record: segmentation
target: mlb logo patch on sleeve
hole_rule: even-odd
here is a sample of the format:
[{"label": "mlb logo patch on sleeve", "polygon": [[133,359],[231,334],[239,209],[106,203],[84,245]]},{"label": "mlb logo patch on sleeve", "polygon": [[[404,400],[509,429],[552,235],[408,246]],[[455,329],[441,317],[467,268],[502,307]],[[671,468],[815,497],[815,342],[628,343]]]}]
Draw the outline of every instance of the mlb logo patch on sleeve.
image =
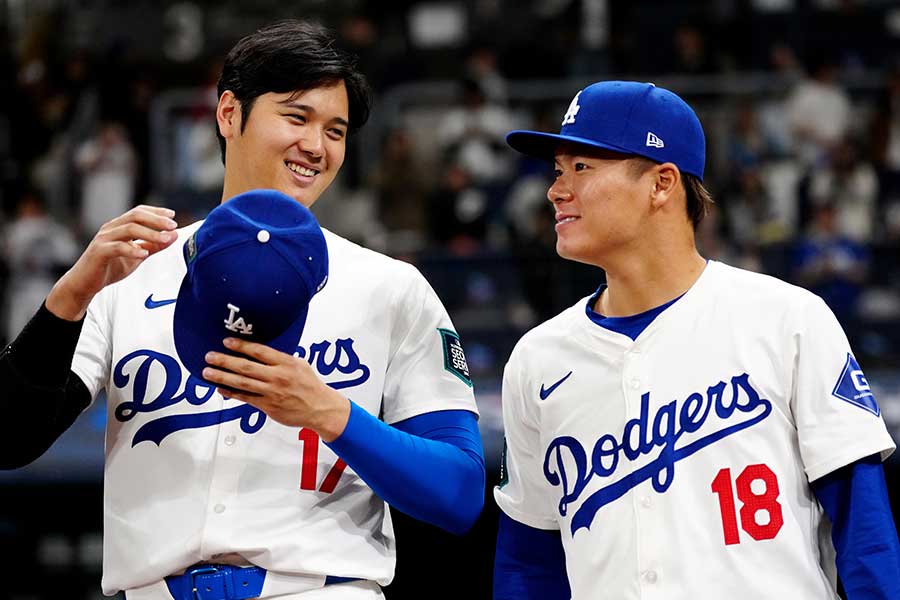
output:
[{"label": "mlb logo patch on sleeve", "polygon": [[854,357],[848,353],[845,364],[832,393],[834,396],[868,411],[877,416],[881,415],[880,410],[866,378]]},{"label": "mlb logo patch on sleeve", "polygon": [[437,330],[441,333],[445,369],[455,375],[470,387],[473,385],[470,375],[465,355],[461,343],[459,335],[455,331],[440,328]]}]

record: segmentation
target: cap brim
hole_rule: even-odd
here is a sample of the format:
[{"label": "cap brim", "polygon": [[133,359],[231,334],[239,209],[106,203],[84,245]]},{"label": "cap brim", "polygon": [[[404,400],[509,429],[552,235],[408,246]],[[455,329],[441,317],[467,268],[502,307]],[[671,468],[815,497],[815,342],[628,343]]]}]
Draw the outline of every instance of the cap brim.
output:
[{"label": "cap brim", "polygon": [[618,146],[580,137],[524,130],[515,130],[506,135],[506,143],[515,150],[523,154],[553,163],[558,146],[563,143],[569,143],[609,150],[625,154],[634,154],[630,151]]},{"label": "cap brim", "polygon": [[[225,347],[223,341],[228,335],[223,334],[222,320],[220,315],[210,315],[208,310],[204,310],[191,292],[188,278],[184,277],[180,288],[175,307],[173,321],[173,334],[176,352],[180,361],[193,376],[204,381],[210,385],[218,385],[203,379],[202,374],[203,369],[209,366],[205,359],[206,354],[211,351],[248,358]],[[309,309],[308,305],[300,311],[298,316],[284,331],[274,338],[262,339],[257,336],[243,336],[236,333],[231,336],[262,344],[284,353],[292,354],[296,352],[304,329]]]}]

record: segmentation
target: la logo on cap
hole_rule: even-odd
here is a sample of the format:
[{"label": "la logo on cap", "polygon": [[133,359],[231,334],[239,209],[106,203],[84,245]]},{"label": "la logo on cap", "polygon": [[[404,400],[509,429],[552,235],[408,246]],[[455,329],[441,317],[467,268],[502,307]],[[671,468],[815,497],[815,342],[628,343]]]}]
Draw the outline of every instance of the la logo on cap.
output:
[{"label": "la logo on cap", "polygon": [[246,323],[243,317],[239,317],[236,321],[235,319],[236,313],[240,312],[240,308],[228,302],[227,307],[229,311],[229,316],[224,322],[227,330],[245,335],[249,335],[253,333],[253,325]]},{"label": "la logo on cap", "polygon": [[580,107],[578,103],[579,97],[582,91],[579,91],[575,96],[571,102],[563,118],[562,125],[572,124],[575,123],[575,117],[579,111]]}]

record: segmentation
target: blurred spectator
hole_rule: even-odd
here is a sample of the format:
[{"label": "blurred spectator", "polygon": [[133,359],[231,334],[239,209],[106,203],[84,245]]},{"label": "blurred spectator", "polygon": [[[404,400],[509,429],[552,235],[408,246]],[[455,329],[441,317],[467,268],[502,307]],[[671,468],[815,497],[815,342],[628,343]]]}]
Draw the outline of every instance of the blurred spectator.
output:
[{"label": "blurred spectator", "polygon": [[[542,219],[535,217],[543,214],[549,209],[552,218],[553,211],[552,206],[547,199],[547,192],[552,182],[548,172],[523,175],[517,178],[511,187],[506,200],[504,217],[509,227],[513,241],[525,247],[547,233],[541,229],[545,224]],[[549,227],[552,234],[555,221]]]},{"label": "blurred spectator", "polygon": [[724,189],[718,207],[720,226],[726,237],[740,253],[748,252],[754,254],[759,246],[781,242],[789,237],[789,232],[784,224],[779,222],[778,216],[773,210],[771,198],[762,180],[761,171],[757,168],[748,168],[737,171],[729,186]]},{"label": "blurred spectator", "polygon": [[478,84],[479,89],[483,91],[484,95],[488,102],[504,105],[507,101],[507,84],[505,79],[498,69],[498,57],[495,49],[487,45],[478,45],[473,48],[466,59],[465,70],[467,76]]},{"label": "blurred spectator", "polygon": [[827,159],[837,144],[846,137],[849,129],[851,114],[851,101],[845,89],[838,83],[836,66],[825,57],[818,57],[812,64],[810,75],[799,82],[795,87],[786,102],[787,121],[793,136],[795,153],[805,167],[811,167]]},{"label": "blurred spectator", "polygon": [[426,229],[426,205],[430,184],[426,166],[421,164],[409,132],[403,129],[395,129],[388,132],[383,144],[379,162],[373,170],[369,178],[369,186],[374,193],[377,214],[389,237],[388,248],[403,246],[405,251],[415,251],[423,248]]},{"label": "blurred spectator", "polygon": [[732,177],[739,177],[747,170],[758,170],[763,162],[776,156],[781,152],[776,140],[771,137],[770,132],[761,127],[755,105],[751,99],[743,99],[738,105],[735,112],[734,124],[728,137],[728,169]]},{"label": "blurred spectator", "polygon": [[[716,217],[711,221],[720,223],[717,231],[725,238],[716,243],[722,253],[726,247],[731,246],[731,264],[752,270],[765,270],[771,273],[784,275],[784,254],[782,246],[792,234],[794,207],[780,206],[779,197],[772,191],[778,189],[775,178],[770,175],[777,170],[772,167],[780,152],[779,144],[760,125],[755,106],[747,99],[737,106],[734,123],[728,136],[727,177],[717,201]],[[796,203],[796,194],[782,200],[789,203]],[[713,226],[704,224],[704,230]]]},{"label": "blurred spectator", "polygon": [[10,272],[5,300],[5,333],[7,339],[11,339],[18,334],[40,305],[58,278],[78,257],[81,250],[70,230],[54,220],[47,214],[44,200],[36,190],[28,190],[20,196],[16,208],[15,218],[7,227],[4,237],[3,253]]},{"label": "blurred spectator", "polygon": [[873,240],[878,194],[878,180],[874,167],[862,158],[856,144],[848,139],[838,143],[832,150],[828,166],[814,171],[810,183],[810,200],[815,205],[833,203],[835,211],[835,226],[841,235],[860,243],[869,243]]},{"label": "blurred spectator", "polygon": [[885,89],[880,100],[871,125],[871,133],[873,156],[881,175],[882,189],[885,199],[890,201],[895,200],[900,201],[900,65],[896,65],[891,71],[886,83]]},{"label": "blurred spectator", "polygon": [[826,203],[813,207],[813,219],[808,232],[797,242],[792,270],[794,281],[822,297],[842,323],[852,324],[857,316],[858,302],[864,285],[867,280],[871,257],[867,247],[841,234],[838,227],[837,212],[832,204]]},{"label": "blurred spectator", "polygon": [[790,78],[801,77],[803,74],[803,68],[793,48],[788,44],[782,41],[776,41],[768,49],[768,54],[769,68],[775,74]]},{"label": "blurred spectator", "polygon": [[673,50],[671,72],[683,74],[711,74],[718,68],[708,50],[706,35],[701,29],[693,25],[683,24],[676,29],[672,40]]},{"label": "blurred spectator", "polygon": [[31,165],[30,177],[41,189],[50,213],[58,216],[68,213],[71,207],[73,180],[71,154],[77,141],[85,139],[95,124],[100,107],[100,99],[90,60],[86,52],[76,51],[64,57],[61,68],[57,68],[44,57],[35,57],[23,65],[20,71],[20,85],[35,106],[40,124],[35,130],[36,123],[27,119],[28,114],[24,113],[23,125],[33,129],[27,133],[20,133],[19,139],[40,135],[43,127],[45,136],[40,153]]},{"label": "blurred spectator", "polygon": [[727,226],[722,223],[725,214],[717,205],[700,223],[695,232],[696,244],[702,256],[707,259],[719,261],[737,267],[759,272],[763,271],[758,252],[758,246],[755,239],[740,244],[733,242],[728,233]]},{"label": "blurred spectator", "polygon": [[438,141],[447,160],[457,164],[468,173],[476,184],[491,184],[503,181],[511,175],[513,158],[505,144],[505,135],[514,128],[512,116],[504,106],[490,101],[478,81],[466,76],[462,81],[463,97],[461,105],[453,108],[445,115],[438,127]]},{"label": "blurred spectator", "polygon": [[488,198],[486,193],[473,185],[473,178],[463,166],[450,162],[444,171],[440,185],[430,195],[427,202],[428,231],[430,240],[446,248],[454,255],[467,256],[475,253],[481,249],[487,232]]},{"label": "blurred spectator", "polygon": [[188,103],[172,119],[173,128],[172,155],[174,193],[167,198],[167,205],[175,210],[181,222],[190,222],[202,216],[220,201],[224,167],[216,130],[211,124],[218,99],[217,89],[218,75],[221,71],[221,62],[209,66],[205,80],[201,86],[195,89]]},{"label": "blurred spectator", "polygon": [[106,222],[130,209],[134,202],[134,192],[137,167],[135,153],[123,126],[113,122],[102,123],[97,134],[80,145],[75,151],[75,163],[81,177],[80,220],[83,235],[90,237]]},{"label": "blurred spectator", "polygon": [[522,224],[519,236],[514,240],[514,249],[517,259],[524,297],[530,312],[523,320],[527,320],[532,325],[552,317],[558,312],[557,299],[553,292],[558,282],[560,261],[557,260],[555,227],[556,223],[554,208],[545,198],[545,202],[526,204],[531,209],[524,213],[528,218],[527,223]]}]

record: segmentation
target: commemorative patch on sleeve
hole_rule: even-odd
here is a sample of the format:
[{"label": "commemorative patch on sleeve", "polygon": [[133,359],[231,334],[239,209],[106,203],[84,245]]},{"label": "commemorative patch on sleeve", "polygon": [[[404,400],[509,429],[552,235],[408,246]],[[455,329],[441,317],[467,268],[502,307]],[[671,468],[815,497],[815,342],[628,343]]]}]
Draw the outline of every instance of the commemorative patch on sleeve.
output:
[{"label": "commemorative patch on sleeve", "polygon": [[184,245],[183,248],[185,263],[189,265],[195,259],[197,255],[196,238],[196,231],[187,241]]},{"label": "commemorative patch on sleeve", "polygon": [[455,331],[439,328],[438,330],[442,338],[442,344],[445,369],[456,376],[471,388],[473,384],[470,377],[469,370],[464,352],[461,343],[459,335]]},{"label": "commemorative patch on sleeve", "polygon": [[880,416],[880,410],[866,378],[854,357],[848,353],[845,364],[832,393],[836,397],[870,412],[876,416]]},{"label": "commemorative patch on sleeve", "polygon": [[508,448],[506,437],[504,435],[503,442],[503,447],[501,452],[500,471],[500,479],[498,485],[501,489],[509,483],[509,475],[507,462]]}]

